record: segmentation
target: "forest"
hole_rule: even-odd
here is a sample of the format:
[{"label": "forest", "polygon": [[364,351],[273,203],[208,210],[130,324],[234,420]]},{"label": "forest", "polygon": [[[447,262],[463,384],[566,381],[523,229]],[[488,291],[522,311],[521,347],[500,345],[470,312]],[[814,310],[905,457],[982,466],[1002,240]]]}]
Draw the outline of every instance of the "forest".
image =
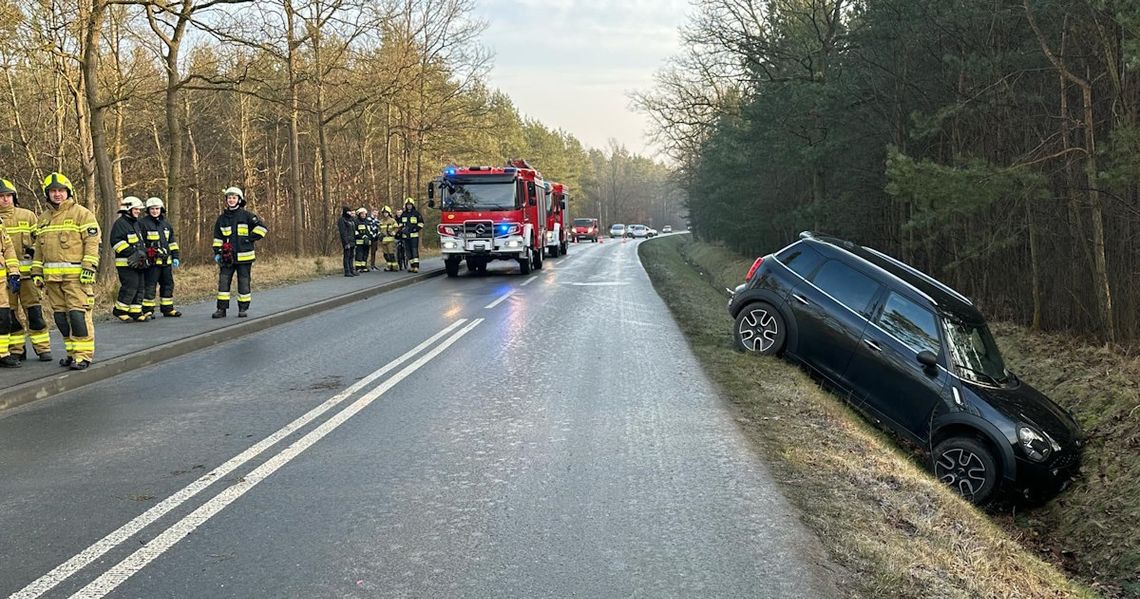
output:
[{"label": "forest", "polygon": [[[339,206],[396,206],[409,196],[423,201],[427,183],[447,164],[503,165],[509,158],[525,158],[549,179],[570,185],[570,216],[602,217],[604,221],[676,224],[681,191],[671,169],[612,140],[608,148],[587,148],[571,134],[520,114],[508,95],[486,84],[495,56],[480,38],[487,24],[475,17],[476,0],[0,0],[0,175],[17,184],[21,206],[43,210],[41,183],[48,173],[61,170],[76,184],[80,203],[93,208],[108,231],[124,195],[163,198],[185,254],[191,261],[208,261],[212,222],[221,208],[221,190],[234,184],[244,189],[251,208],[269,223],[271,234],[262,245],[270,255],[332,254]],[[439,215],[420,206],[432,228]]]},{"label": "forest", "polygon": [[683,48],[656,76],[656,86],[637,95],[636,103],[654,119],[656,139],[677,164],[695,233],[755,256],[779,249],[804,229],[833,234],[898,256],[976,299],[987,315],[1042,329],[1066,331],[1112,346],[1135,346],[1140,337],[1140,133],[1137,121],[1140,85],[1140,0],[695,0],[690,21],[682,30]]}]

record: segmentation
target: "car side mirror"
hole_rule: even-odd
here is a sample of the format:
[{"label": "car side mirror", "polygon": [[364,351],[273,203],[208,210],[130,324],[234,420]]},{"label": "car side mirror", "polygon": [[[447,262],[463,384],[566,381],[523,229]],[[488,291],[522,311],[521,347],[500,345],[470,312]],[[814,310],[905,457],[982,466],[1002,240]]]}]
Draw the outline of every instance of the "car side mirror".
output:
[{"label": "car side mirror", "polygon": [[938,364],[938,358],[934,353],[928,350],[923,350],[917,356],[917,361],[926,368],[935,368]]},{"label": "car side mirror", "polygon": [[[435,185],[431,183],[429,183],[427,187],[427,195],[429,199],[433,199],[434,197],[434,193]],[[429,206],[431,205],[429,202]]]},{"label": "car side mirror", "polygon": [[567,209],[567,204],[566,200],[562,200],[560,204],[562,209],[564,210]]}]

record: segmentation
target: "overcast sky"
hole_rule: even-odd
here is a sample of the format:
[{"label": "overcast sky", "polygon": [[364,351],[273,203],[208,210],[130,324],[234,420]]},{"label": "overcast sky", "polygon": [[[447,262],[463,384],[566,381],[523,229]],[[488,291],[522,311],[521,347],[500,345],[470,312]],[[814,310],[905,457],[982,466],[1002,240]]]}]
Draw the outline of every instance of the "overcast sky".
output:
[{"label": "overcast sky", "polygon": [[489,23],[481,41],[495,53],[489,84],[507,93],[524,116],[536,118],[550,128],[567,130],[586,145],[603,149],[611,137],[634,152],[653,157],[657,152],[646,139],[647,118],[632,108],[628,92],[652,88],[652,75],[662,67],[666,59],[679,51],[678,31],[689,9],[688,0],[479,0],[478,14]]}]

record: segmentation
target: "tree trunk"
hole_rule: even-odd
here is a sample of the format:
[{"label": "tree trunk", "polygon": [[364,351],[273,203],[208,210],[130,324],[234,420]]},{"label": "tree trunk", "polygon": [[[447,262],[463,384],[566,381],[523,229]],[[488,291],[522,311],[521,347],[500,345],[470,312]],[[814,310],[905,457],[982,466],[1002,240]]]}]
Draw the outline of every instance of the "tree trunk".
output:
[{"label": "tree trunk", "polygon": [[295,16],[292,5],[292,0],[284,0],[283,5],[286,17],[287,41],[288,52],[287,65],[289,89],[289,195],[292,200],[294,227],[292,238],[294,256],[299,257],[303,254],[304,215],[300,175],[301,165],[299,145],[299,89],[298,72],[299,68],[297,52],[298,44],[295,38]]},{"label": "tree trunk", "polygon": [[[107,108],[100,97],[98,73],[99,45],[105,9],[105,0],[95,0],[87,19],[84,39],[83,58],[83,76],[86,89],[86,97],[89,113],[92,147],[98,191],[98,204],[102,209],[103,230],[109,232],[114,221],[117,207],[116,194],[113,179],[113,166],[109,157],[106,140],[105,115]],[[102,244],[100,263],[102,272],[108,272],[114,265],[113,252],[109,244]]]}]

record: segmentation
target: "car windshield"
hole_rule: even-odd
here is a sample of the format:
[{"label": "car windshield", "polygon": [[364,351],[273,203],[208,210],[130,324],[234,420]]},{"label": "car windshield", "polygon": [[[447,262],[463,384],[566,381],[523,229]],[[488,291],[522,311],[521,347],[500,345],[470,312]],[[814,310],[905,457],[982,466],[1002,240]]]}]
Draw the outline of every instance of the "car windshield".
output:
[{"label": "car windshield", "polygon": [[592,219],[575,219],[572,224],[575,226],[587,227],[592,225]]},{"label": "car windshield", "polygon": [[467,211],[512,210],[518,208],[516,200],[516,186],[514,182],[496,182],[490,183],[468,182],[454,183],[450,188],[445,186],[443,190],[443,209],[450,211]]},{"label": "car windshield", "polygon": [[962,377],[989,384],[1003,385],[1010,381],[1010,376],[996,343],[986,325],[948,319],[944,319],[943,323],[946,331],[948,353],[954,367]]}]

